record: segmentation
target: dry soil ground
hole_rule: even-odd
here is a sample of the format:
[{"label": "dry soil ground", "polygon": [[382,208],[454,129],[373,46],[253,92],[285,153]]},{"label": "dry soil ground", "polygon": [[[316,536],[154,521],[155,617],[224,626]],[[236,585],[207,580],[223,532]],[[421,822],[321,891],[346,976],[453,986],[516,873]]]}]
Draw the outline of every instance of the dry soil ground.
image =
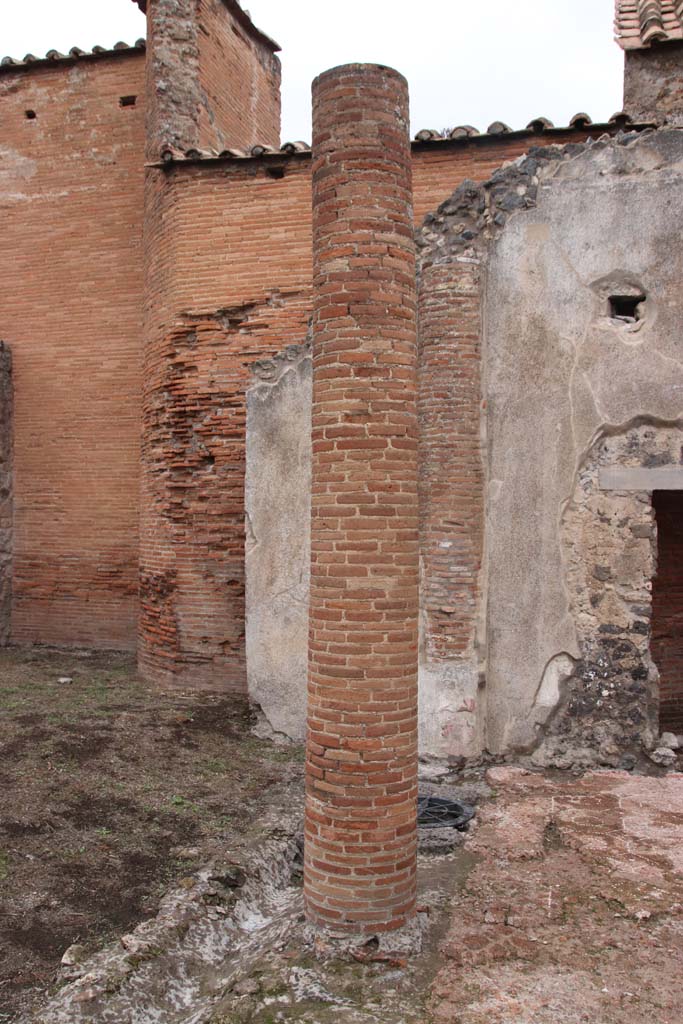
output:
[{"label": "dry soil ground", "polygon": [[74,942],[93,950],[154,912],[168,883],[215,857],[223,844],[249,838],[258,827],[259,809],[272,788],[301,777],[301,750],[275,747],[249,735],[250,711],[245,701],[233,697],[161,695],[139,684],[131,659],[119,654],[82,654],[36,649],[0,652],[0,1022],[8,1022],[53,983],[63,952]]}]

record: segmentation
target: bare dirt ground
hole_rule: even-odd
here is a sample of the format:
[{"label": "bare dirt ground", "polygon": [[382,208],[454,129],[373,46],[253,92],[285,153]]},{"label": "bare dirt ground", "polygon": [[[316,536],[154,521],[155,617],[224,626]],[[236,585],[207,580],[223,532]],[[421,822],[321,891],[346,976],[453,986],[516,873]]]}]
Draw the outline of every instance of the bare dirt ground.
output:
[{"label": "bare dirt ground", "polygon": [[222,847],[250,841],[259,829],[258,810],[280,786],[301,781],[302,755],[299,747],[280,748],[253,738],[248,702],[233,696],[161,694],[140,684],[131,658],[112,653],[81,654],[37,649],[0,651],[0,1022],[10,1022],[54,984],[62,954],[73,943],[82,944],[85,955],[157,911],[159,900],[172,881],[220,855]]},{"label": "bare dirt ground", "polygon": [[[609,771],[562,777],[509,766],[452,773],[437,792],[479,803],[476,824],[463,843],[444,854],[422,851],[419,862],[421,918],[426,926],[423,952],[415,957],[360,944],[343,956],[305,931],[297,857],[283,866],[278,850],[295,849],[302,796],[302,751],[254,739],[249,705],[236,697],[163,695],[142,686],[126,656],[36,650],[0,652],[0,1023],[113,1024],[414,1024],[649,1024],[680,1024],[683,1014],[683,774],[638,775]],[[74,967],[60,967],[61,954],[75,942],[82,946]]]},{"label": "bare dirt ground", "polygon": [[489,770],[487,777],[495,795],[481,811],[478,826],[467,847],[477,862],[453,904],[451,928],[441,951],[445,960],[433,987],[428,1018],[436,1024],[614,1024],[679,1024],[683,1019],[683,775],[674,773],[658,778],[606,771],[560,781],[508,767]]}]

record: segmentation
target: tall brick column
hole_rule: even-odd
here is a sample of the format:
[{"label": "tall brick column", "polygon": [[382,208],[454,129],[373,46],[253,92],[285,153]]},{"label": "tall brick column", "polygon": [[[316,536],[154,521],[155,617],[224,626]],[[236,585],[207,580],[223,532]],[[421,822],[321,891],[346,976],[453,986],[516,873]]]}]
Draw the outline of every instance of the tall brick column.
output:
[{"label": "tall brick column", "polygon": [[314,246],[312,535],[305,871],[305,897],[309,921],[342,929],[378,932],[400,928],[414,912],[416,863],[418,547],[416,376],[416,304],[407,82],[393,70],[373,65],[348,65],[324,73],[313,85],[313,230]]}]

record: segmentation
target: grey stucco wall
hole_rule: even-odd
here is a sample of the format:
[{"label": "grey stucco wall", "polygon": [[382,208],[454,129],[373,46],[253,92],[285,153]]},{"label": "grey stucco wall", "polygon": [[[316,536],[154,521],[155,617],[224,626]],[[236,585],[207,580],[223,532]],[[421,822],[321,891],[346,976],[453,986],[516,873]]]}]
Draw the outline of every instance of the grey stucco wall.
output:
[{"label": "grey stucco wall", "polygon": [[246,646],[249,696],[260,705],[272,729],[299,741],[305,736],[308,617],[310,578],[311,419],[312,373],[309,346],[293,346],[274,359],[260,362],[254,366],[254,381],[247,393],[247,460],[245,494],[246,520]]},{"label": "grey stucco wall", "polygon": [[[487,508],[486,531],[487,629],[486,744],[494,753],[534,747],[558,697],[564,679],[581,652],[570,602],[561,535],[562,517],[590,448],[601,435],[622,431],[640,417],[655,424],[676,422],[683,414],[683,254],[679,240],[683,214],[683,132],[667,130],[641,136],[628,142],[605,142],[542,170],[536,207],[512,216],[490,251],[485,301],[484,390],[487,401]],[[641,289],[647,294],[641,323],[627,324],[609,318],[609,294],[634,294]]]}]

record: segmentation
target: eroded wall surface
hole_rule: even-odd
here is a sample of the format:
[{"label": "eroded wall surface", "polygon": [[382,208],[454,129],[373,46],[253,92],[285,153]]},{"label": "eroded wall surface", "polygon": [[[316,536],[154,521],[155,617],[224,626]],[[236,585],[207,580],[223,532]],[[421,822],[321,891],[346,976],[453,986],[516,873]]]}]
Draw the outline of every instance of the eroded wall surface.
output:
[{"label": "eroded wall surface", "polygon": [[140,664],[148,678],[170,685],[246,690],[245,645],[245,529],[244,500],[246,393],[252,364],[292,344],[305,343],[310,315],[310,179],[295,162],[285,178],[271,179],[265,167],[246,160],[208,165],[171,166],[159,185],[148,269],[148,313],[142,455]]},{"label": "eroded wall surface", "polygon": [[650,48],[629,50],[625,55],[624,98],[624,110],[637,121],[683,126],[683,43],[676,42]]},{"label": "eroded wall surface", "polygon": [[[539,166],[536,205],[513,215],[493,246],[488,267],[485,318],[485,392],[487,400],[487,746],[496,752],[542,747],[537,758],[553,757],[558,720],[575,718],[568,728],[575,740],[558,755],[568,764],[594,759],[616,764],[631,751],[634,731],[648,744],[654,724],[649,700],[651,673],[644,647],[649,641],[649,593],[653,564],[650,505],[639,498],[593,494],[588,483],[597,461],[611,451],[609,438],[618,436],[636,461],[648,454],[647,446],[629,450],[630,430],[642,423],[652,429],[677,425],[683,412],[683,371],[680,332],[682,310],[679,229],[683,212],[683,133],[668,130],[594,145]],[[606,685],[587,687],[580,677],[586,662],[609,653],[610,637],[630,648],[613,652]],[[637,322],[611,317],[610,297],[643,294]],[[621,720],[621,727],[602,736],[599,727],[613,717]],[[604,518],[620,529],[617,550]],[[635,683],[644,691],[625,699],[625,689]],[[644,717],[640,723],[626,721],[633,707]]]}]

